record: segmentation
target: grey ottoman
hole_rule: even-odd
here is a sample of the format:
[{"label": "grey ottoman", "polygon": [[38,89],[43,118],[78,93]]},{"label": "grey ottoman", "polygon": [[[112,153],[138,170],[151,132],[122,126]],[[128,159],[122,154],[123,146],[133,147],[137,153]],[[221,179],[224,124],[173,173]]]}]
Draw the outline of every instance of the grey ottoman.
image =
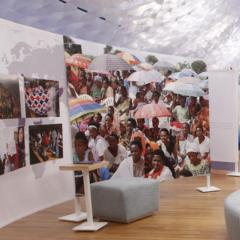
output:
[{"label": "grey ottoman", "polygon": [[239,240],[240,238],[240,192],[238,189],[238,191],[231,193],[225,200],[224,206],[225,216],[225,220],[228,233],[229,237],[230,240]]},{"label": "grey ottoman", "polygon": [[160,197],[159,190],[159,181],[149,179],[139,178],[132,178],[126,179],[120,178],[122,179],[116,179],[99,182],[91,184],[92,204],[93,212],[93,216],[104,220],[121,222],[126,223],[151,215],[159,209],[159,201]]}]

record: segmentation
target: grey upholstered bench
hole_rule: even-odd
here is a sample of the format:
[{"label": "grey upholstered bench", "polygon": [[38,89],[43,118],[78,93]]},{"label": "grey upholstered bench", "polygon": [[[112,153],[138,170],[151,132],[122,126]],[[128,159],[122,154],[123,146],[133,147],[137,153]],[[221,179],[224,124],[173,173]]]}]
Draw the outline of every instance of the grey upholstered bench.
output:
[{"label": "grey upholstered bench", "polygon": [[91,184],[92,204],[94,217],[110,221],[114,221],[126,223],[131,222],[144,217],[149,216],[159,209],[159,201],[160,197],[159,190],[159,182],[155,180],[140,178],[132,178],[126,179],[120,178],[122,179],[116,179],[99,182]]},{"label": "grey upholstered bench", "polygon": [[239,240],[240,238],[240,190],[237,191],[232,193],[225,199],[224,209],[225,213],[225,220],[228,233],[229,237],[229,240]]}]

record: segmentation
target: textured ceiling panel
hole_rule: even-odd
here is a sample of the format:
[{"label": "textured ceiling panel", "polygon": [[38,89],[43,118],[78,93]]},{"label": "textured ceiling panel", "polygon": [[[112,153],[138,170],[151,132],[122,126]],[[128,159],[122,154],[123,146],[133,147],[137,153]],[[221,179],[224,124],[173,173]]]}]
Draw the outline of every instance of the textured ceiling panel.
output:
[{"label": "textured ceiling panel", "polygon": [[212,67],[221,68],[232,66],[239,69],[240,51],[240,5],[238,0],[200,0],[196,1],[184,0],[157,0],[153,1],[147,0],[68,0],[61,1],[57,0],[1,0],[0,17],[24,24],[61,34],[65,34],[82,39],[119,46],[160,53],[190,57],[195,58],[197,57],[205,59]]}]

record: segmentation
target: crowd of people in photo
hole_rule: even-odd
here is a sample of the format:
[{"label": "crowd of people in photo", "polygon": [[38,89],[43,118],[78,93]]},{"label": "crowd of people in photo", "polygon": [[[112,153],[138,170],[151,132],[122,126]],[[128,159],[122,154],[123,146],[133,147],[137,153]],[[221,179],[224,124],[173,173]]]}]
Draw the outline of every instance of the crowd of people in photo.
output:
[{"label": "crowd of people in photo", "polygon": [[[170,71],[165,72],[165,79],[159,83],[138,84],[127,80],[132,71],[120,71],[110,72],[108,75],[85,72],[82,68],[74,78],[69,66],[67,72],[69,84],[69,94],[73,97],[77,97],[83,94],[88,94],[98,103],[111,103],[105,105],[108,110],[104,113],[96,113],[92,116],[84,120],[79,121],[78,126],[79,131],[75,136],[75,146],[74,163],[105,160],[110,163],[107,168],[103,168],[96,172],[93,179],[103,180],[115,178],[142,177],[156,179],[163,181],[183,177],[202,175],[210,172],[210,167],[209,112],[208,89],[204,89],[206,95],[197,97],[178,95],[172,92],[167,92],[162,89],[170,82],[174,82]],[[145,105],[150,103],[163,104],[170,112],[172,117],[169,117],[135,118],[135,113]]]},{"label": "crowd of people in photo", "polygon": [[[25,156],[25,150],[24,131],[24,127],[19,126],[16,132],[14,133],[14,137],[13,142],[6,143],[6,152],[2,153],[1,152],[0,161],[0,175],[5,174],[7,173],[23,167],[26,165]],[[12,144],[10,143],[14,143],[15,146],[10,150],[9,148],[10,148]]]},{"label": "crowd of people in photo", "polygon": [[21,116],[20,107],[20,100],[18,95],[18,97],[9,89],[2,84],[0,82],[0,119],[15,118],[17,118]]},{"label": "crowd of people in photo", "polygon": [[48,161],[48,160],[62,158],[63,156],[62,132],[62,130],[59,126],[55,127],[50,125],[51,126],[45,127],[43,126],[42,128],[37,126],[30,127],[30,163],[33,164]]}]

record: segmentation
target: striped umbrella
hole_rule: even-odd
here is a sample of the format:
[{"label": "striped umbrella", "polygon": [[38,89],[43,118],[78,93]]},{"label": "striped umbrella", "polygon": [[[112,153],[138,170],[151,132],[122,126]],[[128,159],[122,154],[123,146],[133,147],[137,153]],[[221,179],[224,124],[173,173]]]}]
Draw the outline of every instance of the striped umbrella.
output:
[{"label": "striped umbrella", "polygon": [[137,57],[132,54],[128,52],[121,52],[116,55],[118,56],[128,63],[130,65],[136,65],[140,63],[140,61]]},{"label": "striped umbrella", "polygon": [[97,103],[92,100],[76,99],[72,99],[68,101],[70,102],[69,103],[70,111],[69,109],[70,116],[70,120],[72,121],[87,114],[97,112],[102,112],[106,110],[103,106]]},{"label": "striped umbrella", "polygon": [[170,117],[171,115],[170,111],[168,110],[163,102],[159,102],[161,103],[154,103],[146,104],[139,108],[135,114],[134,116],[136,119],[145,118],[150,119],[154,117]]},{"label": "striped umbrella", "polygon": [[91,63],[88,68],[89,71],[101,72],[104,71],[123,70],[131,70],[131,66],[126,62],[118,56],[111,54],[105,54],[95,58]]}]

